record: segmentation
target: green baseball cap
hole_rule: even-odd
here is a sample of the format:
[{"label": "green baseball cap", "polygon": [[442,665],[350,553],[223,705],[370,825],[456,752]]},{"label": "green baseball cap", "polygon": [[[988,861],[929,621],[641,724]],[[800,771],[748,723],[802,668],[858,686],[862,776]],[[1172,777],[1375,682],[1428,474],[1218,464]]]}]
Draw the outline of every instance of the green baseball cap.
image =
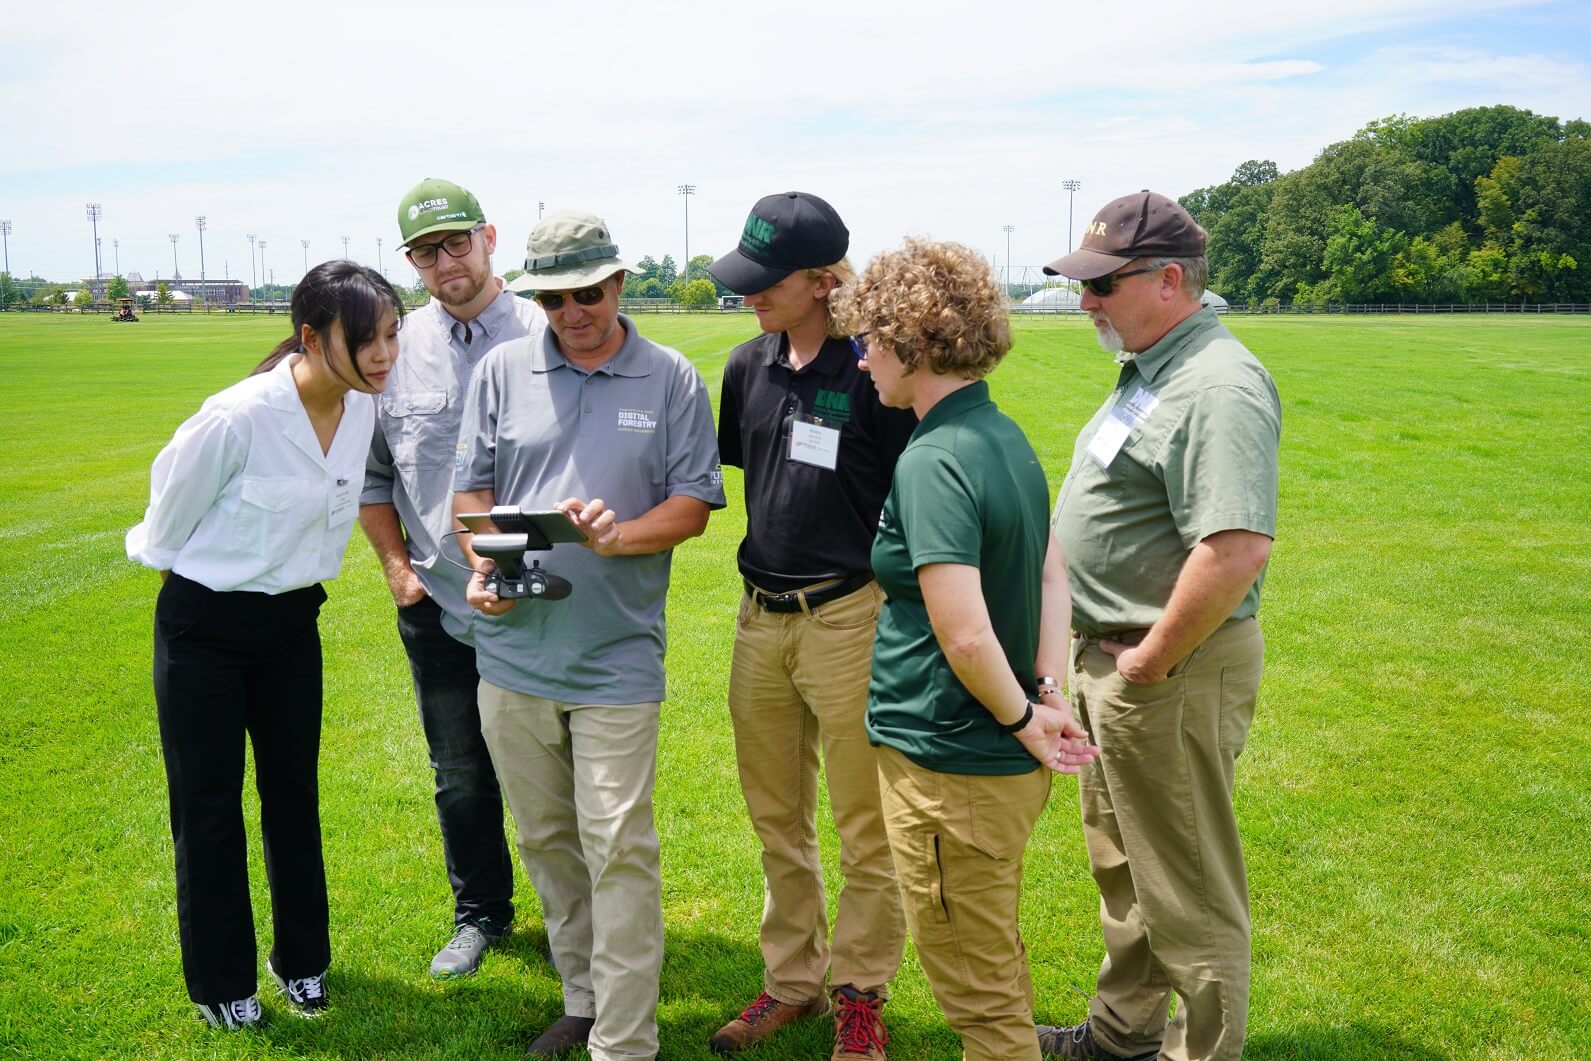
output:
[{"label": "green baseball cap", "polygon": [[464,188],[443,179],[425,178],[404,196],[398,209],[398,221],[402,240],[401,247],[407,247],[417,238],[436,232],[463,230],[485,221],[484,215],[474,195]]}]

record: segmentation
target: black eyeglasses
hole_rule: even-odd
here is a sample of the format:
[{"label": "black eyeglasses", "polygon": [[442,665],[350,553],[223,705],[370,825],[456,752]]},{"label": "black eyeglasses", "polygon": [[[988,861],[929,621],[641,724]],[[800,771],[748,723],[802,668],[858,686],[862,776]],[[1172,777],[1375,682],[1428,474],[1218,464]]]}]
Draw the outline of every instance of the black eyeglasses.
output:
[{"label": "black eyeglasses", "polygon": [[481,231],[485,226],[484,222],[465,231],[453,233],[439,242],[412,246],[407,253],[408,260],[417,268],[428,268],[436,262],[439,250],[445,250],[450,257],[461,258],[468,254],[472,246],[473,235]]},{"label": "black eyeglasses", "polygon": [[1082,286],[1097,297],[1109,297],[1113,292],[1117,281],[1141,274],[1159,271],[1156,267],[1145,267],[1081,281]]},{"label": "black eyeglasses", "polygon": [[594,286],[567,292],[540,292],[534,295],[535,300],[547,311],[556,311],[563,307],[566,294],[581,306],[588,307],[599,304],[605,297],[606,291],[604,286]]}]

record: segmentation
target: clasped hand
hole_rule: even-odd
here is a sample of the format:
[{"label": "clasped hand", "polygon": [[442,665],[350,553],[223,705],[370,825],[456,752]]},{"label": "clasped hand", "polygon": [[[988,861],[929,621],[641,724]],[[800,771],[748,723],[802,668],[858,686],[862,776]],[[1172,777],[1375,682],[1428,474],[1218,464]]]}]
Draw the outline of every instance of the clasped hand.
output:
[{"label": "clasped hand", "polygon": [[[1034,715],[1027,725],[1015,734],[1029,754],[1046,767],[1056,772],[1074,774],[1098,757],[1101,749],[1088,743],[1089,735],[1073,718],[1069,704],[1057,693],[1050,693],[1033,705]],[[1045,699],[1059,701],[1059,707],[1044,703]]]}]

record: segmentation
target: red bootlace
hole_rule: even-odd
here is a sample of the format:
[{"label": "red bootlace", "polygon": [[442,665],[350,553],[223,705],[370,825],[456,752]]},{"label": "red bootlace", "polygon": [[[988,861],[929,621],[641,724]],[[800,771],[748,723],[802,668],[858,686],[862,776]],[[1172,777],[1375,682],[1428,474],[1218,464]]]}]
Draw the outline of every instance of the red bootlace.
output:
[{"label": "red bootlace", "polygon": [[739,1019],[750,1025],[755,1025],[771,1010],[781,1004],[779,1000],[764,992],[748,1007],[741,1013]]},{"label": "red bootlace", "polygon": [[838,1013],[837,1042],[842,1052],[869,1054],[874,1047],[883,1048],[888,1042],[887,1032],[880,1020],[878,1012],[882,1004],[882,1000],[859,997],[851,1000],[842,993],[837,997]]}]

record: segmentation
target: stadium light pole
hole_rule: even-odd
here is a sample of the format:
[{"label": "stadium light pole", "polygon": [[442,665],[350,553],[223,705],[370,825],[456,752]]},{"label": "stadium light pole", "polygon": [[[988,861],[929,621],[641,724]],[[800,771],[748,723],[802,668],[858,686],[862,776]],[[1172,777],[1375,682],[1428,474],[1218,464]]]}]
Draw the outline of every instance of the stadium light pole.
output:
[{"label": "stadium light pole", "polygon": [[385,274],[382,256],[382,248],[383,238],[378,236],[375,240],[378,248],[378,271],[385,278]]},{"label": "stadium light pole", "polygon": [[1068,191],[1069,195],[1068,216],[1068,254],[1072,253],[1073,245],[1073,200],[1076,191],[1081,188],[1081,180],[1068,179],[1061,182],[1063,189]]},{"label": "stadium light pole", "polygon": [[1002,227],[1006,235],[1007,250],[1006,267],[1006,276],[1005,283],[1007,298],[1011,298],[1011,235],[1014,230],[1014,225],[1007,224]]},{"label": "stadium light pole", "polygon": [[0,241],[3,241],[4,247],[4,261],[6,274],[10,276],[8,242],[12,229],[12,220],[0,220]]},{"label": "stadium light pole", "polygon": [[95,280],[101,279],[102,274],[99,250],[100,245],[97,233],[97,222],[102,216],[102,205],[98,203],[87,203],[86,208],[86,214],[92,225],[95,244]]},{"label": "stadium light pole", "polygon": [[265,265],[265,257],[266,241],[263,239],[259,239],[257,245],[259,249],[260,261],[260,277],[262,289],[265,286],[265,282],[267,277]]},{"label": "stadium light pole", "polygon": [[538,221],[542,219],[542,217],[545,205],[544,201],[538,201]]},{"label": "stadium light pole", "polygon": [[348,249],[350,240],[350,236],[344,235],[341,239],[344,249],[344,260],[348,260]]},{"label": "stadium light pole", "polygon": [[307,249],[310,244],[310,241],[306,239],[300,239],[304,254],[304,273],[307,274],[308,267],[307,264]]},{"label": "stadium light pole", "polygon": [[683,275],[688,286],[690,280],[689,271],[690,266],[689,245],[689,199],[696,191],[696,186],[692,184],[680,184],[677,191],[684,199],[685,206],[684,211],[685,260],[683,266]]},{"label": "stadium light pole", "polygon": [[181,280],[177,254],[177,245],[180,238],[180,233],[170,233],[169,238],[173,246],[173,254],[174,266],[173,279],[177,281]]},{"label": "stadium light pole", "polygon": [[203,235],[207,227],[207,219],[205,215],[200,215],[195,218],[195,222],[199,240],[199,249],[201,257],[201,298],[208,300],[208,295],[206,283],[206,273],[204,261]]},{"label": "stadium light pole", "polygon": [[115,268],[117,277],[121,275],[119,267],[119,239],[113,239],[113,251],[115,259]]},{"label": "stadium light pole", "polygon": [[251,246],[251,287],[250,298],[251,302],[253,298],[252,289],[258,286],[255,271],[255,265],[254,250],[256,242],[256,234],[249,233],[247,238]]}]

